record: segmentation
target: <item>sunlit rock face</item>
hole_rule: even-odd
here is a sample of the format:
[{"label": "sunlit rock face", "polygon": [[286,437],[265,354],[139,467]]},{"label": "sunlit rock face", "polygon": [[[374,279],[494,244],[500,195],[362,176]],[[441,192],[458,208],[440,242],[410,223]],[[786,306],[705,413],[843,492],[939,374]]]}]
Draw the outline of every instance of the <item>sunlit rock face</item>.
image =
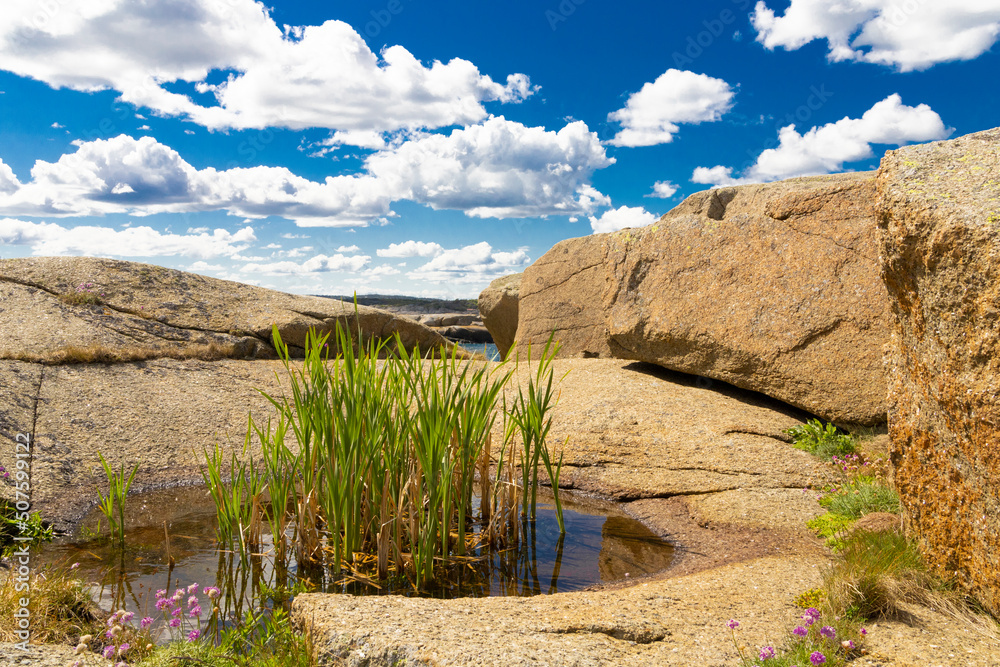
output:
[{"label": "sunlit rock face", "polygon": [[553,331],[564,356],[633,358],[675,370],[720,380],[773,397],[840,424],[884,424],[886,388],[882,353],[890,331],[890,312],[886,290],[879,278],[873,205],[874,182],[872,173],[851,173],[719,189],[694,194],[651,226],[563,241],[523,272],[519,298],[518,345],[543,343]]},{"label": "sunlit rock face", "polygon": [[886,153],[877,176],[877,212],[880,218],[882,273],[896,317],[891,346],[889,421],[895,477],[910,532],[917,535],[929,561],[943,573],[956,579],[995,614],[1000,613],[1000,404],[1000,176],[1000,128],[947,141],[904,148]]}]

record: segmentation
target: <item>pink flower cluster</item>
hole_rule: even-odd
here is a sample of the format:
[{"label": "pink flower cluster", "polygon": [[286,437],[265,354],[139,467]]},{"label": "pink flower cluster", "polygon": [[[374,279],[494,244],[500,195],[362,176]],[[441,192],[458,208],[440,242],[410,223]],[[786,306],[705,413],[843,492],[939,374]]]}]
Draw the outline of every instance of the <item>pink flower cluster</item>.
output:
[{"label": "pink flower cluster", "polygon": [[[836,651],[841,648],[848,653],[856,648],[853,640],[846,640],[836,644],[837,632],[834,627],[827,625],[822,625],[813,636],[813,642],[825,651]],[[818,609],[810,607],[801,616],[802,623],[794,628],[792,632],[801,642],[809,637],[811,628],[818,623],[821,617],[821,613]],[[777,657],[777,650],[772,646],[765,646],[759,649],[759,660],[765,662]],[[743,654],[743,650],[736,641],[735,631],[740,627],[740,623],[735,619],[731,619],[725,624],[733,633],[733,638],[738,651],[747,665],[747,660]],[[827,663],[827,657],[821,650],[814,650],[809,657],[811,664],[815,666]],[[860,633],[863,638],[867,633],[865,629],[861,628]]]}]

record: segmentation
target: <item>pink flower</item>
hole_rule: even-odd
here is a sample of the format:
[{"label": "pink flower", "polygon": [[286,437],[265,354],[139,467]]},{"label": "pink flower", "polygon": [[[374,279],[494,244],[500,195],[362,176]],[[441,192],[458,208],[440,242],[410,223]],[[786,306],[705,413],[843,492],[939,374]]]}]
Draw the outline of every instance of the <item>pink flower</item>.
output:
[{"label": "pink flower", "polygon": [[140,626],[142,629],[146,629],[153,623],[154,619],[150,617],[144,617],[140,622]]},{"label": "pink flower", "polygon": [[200,631],[198,630],[192,630],[188,635],[188,636],[187,640],[190,642],[194,641],[198,639],[200,635]]},{"label": "pink flower", "polygon": [[727,623],[727,625],[731,630],[735,630],[740,626],[739,622],[734,619],[730,619]]},{"label": "pink flower", "polygon": [[113,645],[107,645],[103,651],[103,654],[106,659],[111,659],[115,654],[116,647]]},{"label": "pink flower", "polygon": [[808,630],[802,626],[797,626],[792,632],[796,635],[800,637],[804,637],[808,634]]},{"label": "pink flower", "polygon": [[181,622],[180,618],[175,618],[169,621],[169,626],[173,628],[176,628],[180,626]]},{"label": "pink flower", "polygon": [[771,646],[764,646],[760,651],[759,656],[762,661],[770,659],[775,657],[775,649]]}]

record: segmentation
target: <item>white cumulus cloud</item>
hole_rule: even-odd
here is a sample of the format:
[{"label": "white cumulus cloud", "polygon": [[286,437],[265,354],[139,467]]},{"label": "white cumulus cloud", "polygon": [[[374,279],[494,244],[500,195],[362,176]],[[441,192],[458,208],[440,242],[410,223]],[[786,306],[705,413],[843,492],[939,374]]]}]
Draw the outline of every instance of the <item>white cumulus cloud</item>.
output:
[{"label": "white cumulus cloud", "polygon": [[796,176],[817,175],[841,171],[846,163],[871,158],[874,154],[872,145],[878,144],[899,146],[908,143],[944,139],[951,133],[938,114],[925,104],[912,107],[904,105],[898,94],[893,94],[876,104],[859,118],[846,117],[836,122],[813,128],[801,135],[792,124],[780,129],[778,147],[763,151],[752,166],[739,177],[735,177],[731,168],[719,165],[711,168],[699,167],[694,170],[692,182],[721,186],[753,182],[767,182]]},{"label": "white cumulus cloud", "polygon": [[758,41],[770,50],[779,47],[791,50],[797,49],[814,40],[827,40],[831,61],[855,60],[893,67],[900,71],[922,70],[942,62],[973,59],[990,49],[1000,35],[1000,1],[996,0],[866,0],[793,0],[783,15],[778,15],[762,0],[756,4],[752,19]]},{"label": "white cumulus cloud", "polygon": [[671,142],[678,131],[680,123],[694,124],[719,120],[731,107],[735,91],[723,80],[688,71],[669,69],[652,83],[645,83],[639,92],[633,94],[628,98],[625,107],[609,114],[608,120],[620,123],[623,129],[608,143],[613,145],[631,147],[648,146]]},{"label": "white cumulus cloud", "polygon": [[[535,91],[525,74],[510,74],[503,83],[482,74],[473,63],[459,58],[425,65],[402,46],[389,46],[376,55],[348,23],[328,20],[320,25],[278,27],[264,4],[250,0],[158,0],[154,3],[113,0],[43,3],[32,0],[4,0],[4,19],[0,24],[0,69],[60,87],[83,91],[118,90],[122,100],[164,116],[183,117],[210,129],[282,127],[293,129],[324,128],[348,132],[340,138],[370,140],[373,132],[466,125],[486,118],[486,102],[517,103]],[[227,75],[221,83],[208,84],[211,72]]]},{"label": "white cumulus cloud", "polygon": [[454,249],[447,249],[420,267],[406,274],[410,279],[438,283],[452,283],[456,284],[477,283],[485,284],[498,276],[519,271],[531,261],[525,248],[510,252],[495,251],[489,243],[484,241],[476,244]]},{"label": "white cumulus cloud", "polygon": [[410,240],[400,243],[390,243],[389,248],[379,249],[375,250],[378,257],[398,258],[419,257],[435,257],[443,253],[444,249],[440,244],[433,242],[424,242]]},{"label": "white cumulus cloud", "polygon": [[346,256],[338,253],[331,256],[319,254],[301,263],[290,261],[282,261],[270,263],[248,263],[239,270],[243,273],[262,274],[271,276],[286,275],[302,275],[331,272],[358,272],[370,263],[371,257],[363,255],[359,256]]},{"label": "white cumulus cloud", "polygon": [[646,211],[643,207],[632,207],[622,206],[617,209],[612,209],[604,212],[599,218],[594,216],[589,217],[593,233],[603,233],[612,232],[627,228],[645,227],[657,221],[659,217]]},{"label": "white cumulus cloud", "polygon": [[348,227],[387,223],[393,201],[410,200],[439,209],[456,209],[474,217],[520,217],[586,213],[609,200],[589,184],[593,171],[612,164],[599,140],[582,122],[571,123],[557,132],[522,125],[499,117],[446,135],[428,134],[369,156],[359,174],[331,176],[318,183],[299,176],[284,167],[264,167],[197,170],[172,149],[147,136],[137,139],[123,135],[111,139],[77,143],[77,152],[63,155],[55,162],[36,161],[29,182],[21,183],[6,164],[0,163],[0,214],[61,217],[124,213],[134,215],[222,210],[244,218],[285,217],[302,226]]},{"label": "white cumulus cloud", "polygon": [[659,181],[654,183],[652,195],[646,195],[659,198],[671,198],[678,190],[679,187],[668,181]]},{"label": "white cumulus cloud", "polygon": [[515,218],[590,212],[596,206],[609,203],[609,199],[588,184],[592,173],[615,163],[606,154],[596,134],[590,131],[585,123],[576,121],[555,132],[494,117],[478,125],[452,131],[449,135],[432,134],[404,143],[397,148],[373,154],[365,160],[368,172],[398,198],[407,199],[428,205],[434,209],[458,209],[473,217]]},{"label": "white cumulus cloud", "polygon": [[220,257],[233,257],[250,246],[256,239],[253,228],[248,227],[232,232],[216,228],[212,233],[182,234],[165,233],[145,226],[131,227],[123,230],[87,225],[67,227],[54,223],[34,222],[6,218],[0,220],[0,243],[30,246],[33,255],[69,255],[139,257],[182,255],[205,259]]}]

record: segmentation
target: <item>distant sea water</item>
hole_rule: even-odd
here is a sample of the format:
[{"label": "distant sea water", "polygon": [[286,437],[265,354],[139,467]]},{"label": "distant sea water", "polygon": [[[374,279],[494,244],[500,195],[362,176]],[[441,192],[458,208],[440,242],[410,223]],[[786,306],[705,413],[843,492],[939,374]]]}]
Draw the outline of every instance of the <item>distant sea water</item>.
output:
[{"label": "distant sea water", "polygon": [[496,345],[492,343],[487,344],[466,342],[460,342],[459,345],[464,348],[470,351],[485,354],[488,360],[493,361],[500,361],[500,355]]}]

